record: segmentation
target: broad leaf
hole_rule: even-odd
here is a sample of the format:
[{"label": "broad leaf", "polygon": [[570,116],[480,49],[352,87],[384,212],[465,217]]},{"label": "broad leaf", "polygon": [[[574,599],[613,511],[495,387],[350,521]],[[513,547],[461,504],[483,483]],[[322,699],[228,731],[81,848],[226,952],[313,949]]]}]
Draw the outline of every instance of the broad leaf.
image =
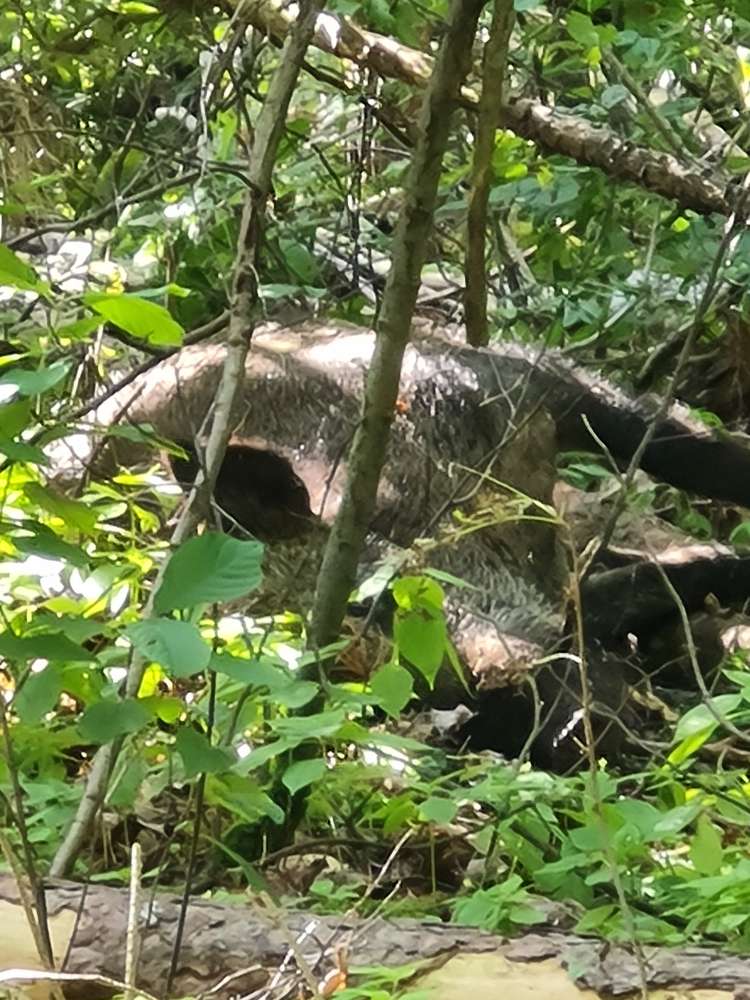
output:
[{"label": "broad leaf", "polygon": [[707,704],[701,703],[683,715],[678,722],[675,731],[675,740],[682,740],[707,730],[713,731],[719,724],[719,719],[725,718],[739,707],[743,699],[741,694],[724,694],[711,698],[712,711]]},{"label": "broad leaf", "polygon": [[98,518],[98,512],[89,505],[79,501],[73,500],[37,483],[27,483],[24,488],[24,492],[30,501],[67,524],[86,534],[93,534]]},{"label": "broad leaf", "polygon": [[125,634],[144,658],[155,661],[168,669],[174,677],[186,677],[206,669],[211,659],[211,649],[203,640],[197,627],[191,623],[166,619],[149,619],[134,624],[125,629]]},{"label": "broad leaf", "polygon": [[118,737],[137,732],[149,722],[151,715],[146,705],[135,699],[124,699],[116,701],[102,701],[93,705],[85,711],[79,723],[79,731],[85,740],[97,743],[106,743]]},{"label": "broad leaf", "polygon": [[298,761],[290,765],[284,773],[281,781],[293,795],[301,789],[310,785],[319,780],[325,773],[327,769],[326,762],[321,758]]},{"label": "broad leaf", "polygon": [[420,813],[423,819],[437,824],[446,825],[453,821],[457,813],[457,807],[456,803],[449,799],[441,797],[430,797],[423,802],[420,806]]},{"label": "broad leaf", "polygon": [[[31,397],[43,394],[60,383],[65,377],[71,365],[68,361],[57,361],[47,367],[32,371],[17,367],[12,368],[0,375],[0,386],[9,386],[15,388],[18,394],[23,397]],[[5,433],[9,433],[9,428],[3,423],[3,429]]]},{"label": "broad leaf", "polygon": [[413,680],[410,672],[396,663],[388,663],[378,669],[371,679],[370,686],[372,691],[378,698],[379,703],[390,716],[397,717],[410,700],[413,694]]},{"label": "broad leaf", "polygon": [[84,296],[84,301],[91,309],[119,328],[136,337],[155,345],[175,346],[181,344],[185,331],[180,324],[173,319],[167,309],[162,306],[139,297],[125,294],[109,295],[96,293]]},{"label": "broad leaf", "polygon": [[260,542],[239,540],[217,532],[208,532],[184,542],[172,555],[155,598],[155,608],[159,614],[175,609],[191,608],[198,604],[229,601],[250,593],[258,587],[262,580],[261,566],[263,547]]},{"label": "broad leaf", "polygon": [[95,660],[95,656],[60,632],[41,633],[29,636],[18,636],[6,631],[0,635],[0,655],[10,660],[23,661],[38,659],[63,662],[90,662]]},{"label": "broad leaf", "polygon": [[56,668],[50,664],[43,670],[30,674],[18,693],[13,700],[13,706],[21,722],[30,723],[39,722],[42,717],[54,708],[62,690],[62,679]]},{"label": "broad leaf", "polygon": [[194,730],[190,725],[186,724],[177,733],[175,743],[176,749],[182,759],[186,777],[190,778],[200,773],[219,773],[228,769],[233,761],[232,755],[226,750],[222,748],[211,746],[206,736]]},{"label": "broad leaf", "polygon": [[42,291],[47,287],[39,278],[34,270],[20,259],[12,250],[3,244],[0,244],[0,286],[8,286],[27,291]]},{"label": "broad leaf", "polygon": [[44,465],[48,464],[48,460],[43,451],[37,447],[6,437],[0,433],[0,453],[6,456],[10,461],[19,462],[23,462],[36,465]]}]

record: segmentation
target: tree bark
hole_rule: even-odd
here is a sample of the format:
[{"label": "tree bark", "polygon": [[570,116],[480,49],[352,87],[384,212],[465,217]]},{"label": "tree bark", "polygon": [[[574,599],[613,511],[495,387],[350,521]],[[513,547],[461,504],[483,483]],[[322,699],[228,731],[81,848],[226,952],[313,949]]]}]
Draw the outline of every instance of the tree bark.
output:
[{"label": "tree bark", "polygon": [[372,516],[398,392],[403,356],[409,339],[427,241],[432,226],[444,150],[448,140],[452,114],[458,102],[461,85],[469,69],[472,45],[483,0],[453,0],[448,25],[422,107],[419,135],[407,178],[404,205],[393,243],[393,263],[387,279],[372,360],[367,379],[362,414],[350,452],[348,477],[341,506],[327,545],[320,572],[312,616],[311,637],[319,648],[337,637],[350,592],[354,584],[359,557]]},{"label": "tree bark", "polygon": [[[543,991],[532,995],[568,997],[574,990],[567,977],[572,976],[579,987],[597,991],[592,996],[624,996],[638,990],[640,982],[636,960],[627,948],[553,930],[530,932],[510,940],[465,927],[405,920],[364,919],[351,916],[321,916],[260,906],[223,905],[195,900],[188,908],[184,948],[172,995],[197,996],[210,989],[213,1000],[249,993],[270,983],[286,961],[280,983],[292,986],[300,977],[294,953],[303,955],[318,982],[335,967],[334,951],[343,948],[349,967],[377,966],[394,967],[425,962],[429,970],[456,961],[459,978],[454,989],[429,994],[443,998],[467,995],[459,987],[471,979],[472,960],[493,972],[503,960],[506,977],[523,962],[532,970],[542,963],[557,967],[559,992]],[[69,976],[99,975],[122,981],[129,896],[123,889],[93,885],[85,887],[71,882],[50,882],[46,889],[58,958],[67,954],[64,970]],[[738,990],[750,981],[750,959],[696,947],[673,949],[647,948],[647,973],[650,987],[684,987]],[[141,911],[142,947],[137,986],[160,996],[180,908],[176,897],[160,893],[151,902],[145,901]],[[4,932],[0,941],[0,969],[39,968],[25,925],[16,885],[10,876],[0,875],[0,915]],[[65,996],[82,1000],[114,994],[115,989],[82,981],[64,983]],[[497,971],[493,982],[485,987],[487,996],[495,995]],[[5,972],[0,980],[13,981],[12,973]]]},{"label": "tree bark", "polygon": [[467,240],[465,267],[465,323],[468,343],[474,346],[485,346],[489,341],[487,318],[487,285],[485,252],[487,229],[487,209],[492,171],[492,156],[495,146],[495,135],[502,116],[505,99],[505,80],[509,42],[515,19],[513,0],[495,0],[493,21],[483,57],[482,90],[479,102],[472,169],[472,181],[468,199]]}]

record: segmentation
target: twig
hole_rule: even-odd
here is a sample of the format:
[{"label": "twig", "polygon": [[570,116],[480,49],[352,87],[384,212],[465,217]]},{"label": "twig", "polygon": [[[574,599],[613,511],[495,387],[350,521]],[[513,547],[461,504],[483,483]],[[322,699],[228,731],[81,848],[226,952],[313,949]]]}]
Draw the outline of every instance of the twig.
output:
[{"label": "twig", "polygon": [[136,1000],[136,978],[141,945],[140,926],[141,883],[142,871],[142,854],[140,844],[136,841],[131,847],[131,859],[127,931],[126,938],[125,981],[127,985],[126,1000]]},{"label": "twig", "polygon": [[[0,984],[30,983],[45,982],[61,984],[79,984],[83,983],[102,986],[119,993],[125,992],[129,989],[126,983],[106,976],[94,974],[81,974],[49,971],[37,971],[13,968],[0,971]],[[142,989],[138,989],[138,996],[147,1000],[159,1000],[155,996]]]}]

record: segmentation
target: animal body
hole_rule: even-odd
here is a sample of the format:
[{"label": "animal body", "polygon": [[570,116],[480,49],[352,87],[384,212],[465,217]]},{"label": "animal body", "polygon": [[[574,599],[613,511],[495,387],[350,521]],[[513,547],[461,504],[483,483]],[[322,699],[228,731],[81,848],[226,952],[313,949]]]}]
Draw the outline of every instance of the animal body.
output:
[{"label": "animal body", "polygon": [[[224,530],[232,533],[245,532],[264,542],[272,543],[300,537],[307,533],[314,517],[307,488],[287,459],[275,452],[235,437],[229,441],[214,489],[214,498]],[[178,442],[185,456],[170,454],[169,459],[173,474],[183,488],[191,488],[200,468],[198,452],[193,442]]]},{"label": "animal body", "polygon": [[[511,701],[510,717],[521,716],[510,674],[522,674],[538,657],[561,649],[567,567],[556,531],[534,504],[551,505],[557,448],[594,447],[597,440],[620,462],[629,461],[655,416],[652,403],[632,400],[608,383],[574,369],[558,356],[503,344],[496,350],[471,348],[442,337],[416,337],[405,353],[399,405],[393,416],[388,453],[380,484],[370,537],[401,551],[419,554],[421,537],[435,541],[421,562],[444,572],[449,626],[460,655],[478,676],[480,699]],[[327,526],[337,513],[347,472],[346,454],[359,418],[363,385],[375,341],[373,332],[340,325],[308,324],[296,329],[272,328],[256,332],[247,361],[243,399],[235,421],[243,436],[231,441],[215,490],[215,501],[229,530],[245,530],[266,542],[269,566],[280,551],[290,568],[288,575],[300,611],[312,593]],[[98,414],[104,424],[125,410],[130,421],[151,424],[159,434],[183,443],[187,457],[172,462],[177,479],[189,486],[200,466],[190,439],[205,418],[220,377],[225,352],[221,343],[191,346],[142,377]],[[729,437],[715,435],[674,414],[660,421],[641,461],[647,472],[679,487],[750,506],[750,451]],[[576,709],[575,671],[564,657],[545,667],[549,680],[537,673],[544,711],[555,713],[546,749],[558,757],[564,739],[578,756],[575,729],[568,724]],[[623,698],[622,672],[595,644],[620,638],[619,621],[610,627],[597,621],[588,661],[602,681],[595,683],[595,712],[601,707],[602,729],[615,736]],[[512,739],[494,708],[487,710],[481,743],[513,755],[529,732],[526,720]],[[529,640],[529,653],[508,640],[508,636]],[[363,573],[372,569],[371,557],[379,542],[363,558]],[[472,587],[460,588],[449,581],[458,576]],[[613,614],[621,609],[622,600],[609,601]],[[486,677],[501,694],[493,695]]]}]

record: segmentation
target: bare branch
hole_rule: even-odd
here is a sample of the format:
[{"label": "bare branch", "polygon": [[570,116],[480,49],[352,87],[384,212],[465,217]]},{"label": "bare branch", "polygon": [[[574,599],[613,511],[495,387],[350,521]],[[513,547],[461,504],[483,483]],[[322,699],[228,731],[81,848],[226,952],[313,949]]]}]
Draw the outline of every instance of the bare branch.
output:
[{"label": "bare branch", "polygon": [[[713,213],[729,214],[734,202],[728,176],[712,169],[709,175],[694,167],[683,164],[674,156],[638,146],[578,117],[562,114],[534,100],[518,99],[509,102],[502,110],[501,124],[520,136],[533,142],[546,153],[568,156],[583,165],[596,167],[612,177],[638,185],[702,214]],[[398,79],[415,86],[426,86],[432,69],[432,58],[391,38],[367,31],[331,14],[319,20],[313,43],[322,50],[375,70],[385,77]],[[281,40],[294,20],[288,8],[281,9],[267,0],[254,0],[242,8],[247,20],[261,30]],[[465,106],[477,107],[477,95],[465,88],[462,97]]]}]

